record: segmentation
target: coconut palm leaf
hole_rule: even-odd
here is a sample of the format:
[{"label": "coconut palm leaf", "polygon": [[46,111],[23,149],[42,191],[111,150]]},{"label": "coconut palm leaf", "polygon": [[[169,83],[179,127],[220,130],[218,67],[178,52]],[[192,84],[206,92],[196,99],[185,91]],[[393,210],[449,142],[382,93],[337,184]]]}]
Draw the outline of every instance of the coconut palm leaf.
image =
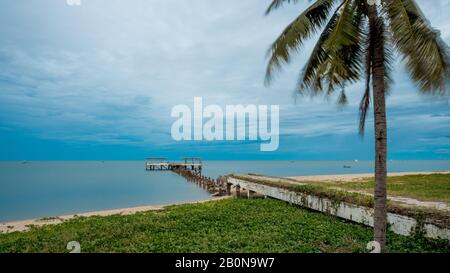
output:
[{"label": "coconut palm leaf", "polygon": [[[300,0],[273,0],[272,2],[267,9],[265,13],[265,15],[267,15],[276,9],[277,9],[282,6],[284,2],[291,3],[291,2],[295,4]],[[311,0],[307,0],[310,2],[311,2]]]},{"label": "coconut palm leaf", "polygon": [[390,0],[384,2],[383,8],[386,15],[389,19],[391,33],[396,47],[403,55],[405,59],[407,68],[412,78],[423,92],[430,93],[444,93],[446,90],[446,81],[448,81],[450,74],[450,52],[448,47],[442,40],[439,32],[432,28],[414,0]]},{"label": "coconut palm leaf", "polygon": [[378,24],[378,30],[375,35],[370,35],[370,31],[366,31],[364,40],[365,56],[365,89],[359,107],[359,133],[362,137],[364,135],[367,113],[370,107],[370,96],[371,86],[374,48],[376,47],[376,43],[380,43],[379,50],[383,50],[384,60],[383,58],[384,76],[384,91],[389,94],[390,87],[392,80],[391,76],[393,57],[392,49],[388,39],[389,34],[387,32],[386,27],[383,21],[379,19]]},{"label": "coconut palm leaf", "polygon": [[317,80],[318,78],[317,71],[320,66],[330,57],[327,50],[324,46],[325,41],[328,39],[331,33],[335,27],[338,19],[339,14],[335,13],[329,21],[318,40],[311,54],[311,55],[302,72],[302,76],[299,78],[298,89],[299,93],[303,93],[305,91],[316,91],[311,93],[317,93],[323,89],[321,82],[321,80]]},{"label": "coconut palm leaf", "polygon": [[[362,64],[361,58],[362,50],[360,41],[362,33],[363,22],[361,13],[356,10],[362,8],[358,1],[346,0],[338,7],[329,21],[318,40],[299,80],[298,91],[302,94],[308,93],[311,95],[316,95],[327,91],[326,94],[331,94],[337,88],[343,88],[346,82],[352,82],[357,81],[360,77],[360,72]],[[346,94],[342,94],[338,102],[342,102],[341,98]]]},{"label": "coconut palm leaf", "polygon": [[336,0],[317,0],[290,24],[285,29],[272,45],[267,53],[270,57],[266,72],[266,84],[270,83],[274,71],[281,68],[281,65],[289,62],[291,52],[299,49],[305,40],[311,37],[311,35],[321,28],[326,21],[330,10]]}]

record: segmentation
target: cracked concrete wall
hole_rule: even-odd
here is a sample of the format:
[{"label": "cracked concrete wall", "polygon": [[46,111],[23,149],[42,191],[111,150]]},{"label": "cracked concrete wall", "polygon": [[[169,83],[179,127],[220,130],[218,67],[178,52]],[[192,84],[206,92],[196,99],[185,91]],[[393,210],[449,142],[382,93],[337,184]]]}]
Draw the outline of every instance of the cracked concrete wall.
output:
[{"label": "cracked concrete wall", "polygon": [[[373,209],[344,202],[336,202],[329,199],[307,194],[295,192],[286,189],[269,186],[248,181],[231,177],[227,177],[227,182],[235,186],[239,186],[244,189],[256,192],[263,195],[288,202],[292,204],[296,204],[314,210],[329,214],[335,216],[358,223],[373,227]],[[390,226],[390,230],[397,234],[408,236],[413,234],[420,223],[416,219],[403,215],[388,213],[387,220]],[[450,240],[450,229],[446,228],[441,228],[432,224],[424,224],[423,228],[426,237],[433,238],[437,238]]]}]

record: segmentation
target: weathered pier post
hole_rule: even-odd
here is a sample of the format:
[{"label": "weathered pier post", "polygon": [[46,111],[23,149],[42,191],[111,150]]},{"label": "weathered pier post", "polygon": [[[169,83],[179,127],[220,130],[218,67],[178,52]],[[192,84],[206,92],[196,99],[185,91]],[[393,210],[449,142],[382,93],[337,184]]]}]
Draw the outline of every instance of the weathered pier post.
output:
[{"label": "weathered pier post", "polygon": [[240,189],[241,189],[240,185],[236,185],[235,190],[237,199],[238,198],[240,198]]},{"label": "weathered pier post", "polygon": [[221,188],[225,186],[222,179],[222,178],[216,180],[216,179],[202,175],[202,160],[199,158],[184,158],[182,162],[168,162],[166,158],[145,158],[148,160],[145,164],[146,170],[151,171],[162,170],[169,170],[174,172],[183,177],[188,181],[196,183],[200,187],[216,195],[222,195],[225,190]]}]

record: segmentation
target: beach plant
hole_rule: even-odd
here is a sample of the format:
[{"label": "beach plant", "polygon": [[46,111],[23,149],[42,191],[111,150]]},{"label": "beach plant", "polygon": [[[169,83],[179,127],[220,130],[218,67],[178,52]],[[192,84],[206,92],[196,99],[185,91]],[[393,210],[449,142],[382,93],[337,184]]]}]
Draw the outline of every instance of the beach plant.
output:
[{"label": "beach plant", "polygon": [[[79,242],[82,253],[123,253],[267,253],[335,253],[348,252],[359,253],[366,252],[366,246],[372,235],[371,229],[363,225],[349,222],[339,218],[289,205],[288,203],[272,199],[239,199],[229,198],[203,203],[178,205],[167,207],[162,210],[142,212],[136,214],[83,217],[73,218],[59,224],[51,224],[33,228],[25,232],[16,232],[0,233],[0,253],[49,252],[68,253],[67,244],[74,241]],[[450,241],[426,238],[422,236],[406,237],[388,231],[389,252],[438,253],[450,253]]]},{"label": "beach plant", "polygon": [[[391,81],[391,68],[393,60],[394,49],[401,55],[412,80],[423,94],[442,95],[448,94],[446,84],[450,77],[449,67],[450,59],[449,47],[442,40],[439,32],[433,28],[414,0],[311,0],[311,5],[289,24],[271,46],[268,53],[269,60],[265,78],[266,84],[270,84],[277,70],[290,61],[293,53],[298,53],[305,41],[321,30],[318,40],[305,66],[300,74],[296,90],[302,95],[317,96],[321,95],[328,97],[339,91],[338,104],[347,104],[346,86],[365,80],[359,110],[359,133],[363,135],[367,113],[372,99],[374,116],[375,158],[374,215],[374,240],[380,243],[383,252],[386,248],[387,192],[386,188],[387,170],[386,164],[387,144],[386,99]],[[301,0],[273,0],[267,10],[266,15],[280,7],[285,3],[297,3]]]}]

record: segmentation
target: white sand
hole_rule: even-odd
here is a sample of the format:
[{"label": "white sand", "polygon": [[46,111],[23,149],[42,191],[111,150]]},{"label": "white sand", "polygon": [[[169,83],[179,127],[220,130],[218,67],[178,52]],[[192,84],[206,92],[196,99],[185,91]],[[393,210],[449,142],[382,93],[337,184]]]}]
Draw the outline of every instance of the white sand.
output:
[{"label": "white sand", "polygon": [[199,201],[180,203],[164,205],[140,206],[139,207],[125,208],[116,209],[99,211],[71,214],[55,217],[41,218],[25,220],[0,223],[0,232],[5,232],[24,231],[28,230],[31,225],[36,226],[40,226],[56,224],[60,224],[68,220],[78,217],[104,216],[117,215],[127,215],[134,214],[139,212],[152,211],[162,210],[166,207],[174,205],[191,204],[203,203],[213,201],[229,198],[229,196],[223,196],[221,197],[215,197],[210,199]]},{"label": "white sand", "polygon": [[[292,179],[299,182],[326,182],[328,181],[333,182],[342,181],[344,182],[357,180],[367,178],[373,178],[375,174],[372,173],[368,174],[342,174],[328,175],[306,176],[302,176],[286,177]],[[450,171],[443,171],[441,172],[404,172],[394,173],[390,173],[387,175],[391,177],[394,176],[417,175],[425,175],[441,173],[442,174],[450,174]]]}]

